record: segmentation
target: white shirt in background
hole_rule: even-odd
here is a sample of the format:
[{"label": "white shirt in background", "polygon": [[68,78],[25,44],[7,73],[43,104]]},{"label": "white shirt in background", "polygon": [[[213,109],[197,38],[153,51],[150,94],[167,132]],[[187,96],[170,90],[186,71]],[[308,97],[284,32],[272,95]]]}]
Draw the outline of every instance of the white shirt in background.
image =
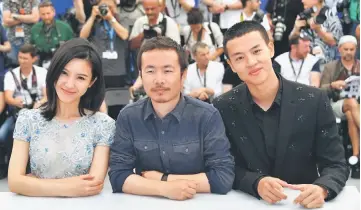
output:
[{"label": "white shirt in background", "polygon": [[[217,97],[223,93],[223,86],[222,82],[225,70],[224,71],[224,67],[222,63],[213,61],[209,61],[206,72],[206,87],[211,89],[215,92],[213,97]],[[197,68],[196,63],[195,63],[188,65],[187,76],[187,77],[184,83],[184,94],[188,95],[189,94],[195,89],[201,88],[204,87],[204,75],[201,75],[196,72],[200,71]]]},{"label": "white shirt in background", "polygon": [[[263,17],[263,19],[261,23],[261,25],[267,30],[265,31],[270,31],[270,27],[266,14]],[[253,13],[251,16],[247,17],[247,15],[243,12],[242,11],[240,17],[244,17],[243,18],[243,21],[251,21],[254,17],[256,13],[257,12],[253,12]],[[240,18],[241,21],[242,18]]]},{"label": "white shirt in background", "polygon": [[[22,86],[20,91],[18,90],[12,74],[10,71],[5,74],[4,81],[4,91],[14,91],[14,95],[13,96],[14,98],[18,97],[22,97],[23,101],[27,104],[31,104],[32,103],[32,99],[28,91],[24,90]],[[38,97],[41,99],[43,96],[43,88],[46,88],[46,80],[47,70],[44,68],[34,65],[33,66],[36,72],[37,84],[37,89]],[[21,67],[18,67],[12,70],[14,73],[21,87],[20,68]],[[30,90],[32,87],[32,80],[33,72],[31,72],[29,76],[27,78],[27,86]]]}]

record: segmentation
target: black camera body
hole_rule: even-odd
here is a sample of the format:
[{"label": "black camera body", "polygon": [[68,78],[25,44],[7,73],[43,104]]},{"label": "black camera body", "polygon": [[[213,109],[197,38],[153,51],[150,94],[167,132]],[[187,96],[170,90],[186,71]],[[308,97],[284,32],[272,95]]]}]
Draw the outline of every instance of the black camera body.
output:
[{"label": "black camera body", "polygon": [[[314,22],[319,25],[321,25],[325,22],[327,18],[326,13],[327,12],[329,8],[326,6],[324,6],[320,11],[318,15],[315,17],[311,16],[315,13],[315,9],[314,8],[310,8],[305,10],[299,14],[300,20],[304,20],[307,21],[307,20],[312,18],[313,17]],[[309,29],[311,27],[307,24],[305,27],[301,28],[301,30],[305,29]]]},{"label": "black camera body", "polygon": [[262,10],[258,9],[255,14],[252,20],[258,22],[258,23],[262,23],[263,21],[264,16],[265,14]]},{"label": "black camera body", "polygon": [[307,9],[300,13],[299,16],[300,20],[306,20],[306,21],[311,18],[312,18],[312,14],[315,12],[313,8],[308,8],[310,9]]},{"label": "black camera body", "polygon": [[108,9],[108,5],[104,4],[102,4],[98,6],[99,12],[101,16],[106,16],[108,12],[109,8]]},{"label": "black camera body", "polygon": [[336,6],[338,12],[341,13],[342,13],[342,17],[341,21],[345,24],[350,24],[352,22],[350,16],[349,10],[350,4],[350,0],[341,0],[343,1],[339,1]]},{"label": "black camera body", "polygon": [[153,28],[155,27],[151,27],[148,29],[144,29],[143,34],[144,32],[144,39],[150,39],[154,37],[157,37],[158,35],[157,30],[156,32]]}]

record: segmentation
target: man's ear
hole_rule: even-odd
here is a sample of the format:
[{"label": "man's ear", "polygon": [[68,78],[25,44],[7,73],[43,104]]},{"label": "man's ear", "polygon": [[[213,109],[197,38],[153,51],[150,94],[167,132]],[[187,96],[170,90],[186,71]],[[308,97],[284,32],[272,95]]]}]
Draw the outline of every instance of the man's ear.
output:
[{"label": "man's ear", "polygon": [[268,45],[269,51],[270,49],[270,54],[271,58],[273,58],[275,54],[274,45],[275,44],[271,41],[269,41]]},{"label": "man's ear", "polygon": [[235,71],[231,62],[230,59],[228,59],[226,60],[228,64],[231,68],[231,70],[235,73],[237,72]]}]

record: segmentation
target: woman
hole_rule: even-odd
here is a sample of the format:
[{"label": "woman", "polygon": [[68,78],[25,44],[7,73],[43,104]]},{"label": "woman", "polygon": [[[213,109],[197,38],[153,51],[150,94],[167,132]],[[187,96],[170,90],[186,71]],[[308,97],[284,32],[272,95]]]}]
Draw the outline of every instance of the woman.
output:
[{"label": "woman", "polygon": [[[25,109],[21,111],[17,120],[14,133],[14,144],[9,167],[8,181],[9,187],[12,192],[29,196],[58,196],[71,197],[95,195],[101,192],[108,167],[109,147],[113,141],[115,130],[115,121],[103,113],[98,112],[105,94],[101,59],[93,46],[84,39],[78,38],[69,41],[62,45],[56,52],[52,60],[46,79],[48,102],[38,109],[29,110]],[[26,168],[29,157],[30,161],[31,174],[26,175]]]},{"label": "woman", "polygon": [[203,42],[209,46],[210,52],[210,60],[215,61],[220,61],[219,57],[223,52],[223,35],[219,27],[216,23],[212,22],[203,22],[203,15],[198,8],[193,8],[187,15],[187,21],[189,25],[184,27],[181,34],[184,36],[185,46],[188,52],[191,52],[193,46],[198,42]]}]

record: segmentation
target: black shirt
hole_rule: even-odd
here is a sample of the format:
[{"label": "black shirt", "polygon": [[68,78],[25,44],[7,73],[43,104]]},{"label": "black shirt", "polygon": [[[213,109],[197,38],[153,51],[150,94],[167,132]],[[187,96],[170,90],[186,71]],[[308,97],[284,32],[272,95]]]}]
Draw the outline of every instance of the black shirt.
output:
[{"label": "black shirt", "polygon": [[252,106],[252,111],[255,117],[261,132],[268,156],[270,160],[271,165],[273,165],[275,160],[276,154],[277,137],[278,133],[280,117],[282,92],[282,83],[279,77],[280,84],[279,89],[273,103],[269,109],[265,111],[254,102],[250,93],[247,88],[247,94],[249,98],[250,103]]}]

